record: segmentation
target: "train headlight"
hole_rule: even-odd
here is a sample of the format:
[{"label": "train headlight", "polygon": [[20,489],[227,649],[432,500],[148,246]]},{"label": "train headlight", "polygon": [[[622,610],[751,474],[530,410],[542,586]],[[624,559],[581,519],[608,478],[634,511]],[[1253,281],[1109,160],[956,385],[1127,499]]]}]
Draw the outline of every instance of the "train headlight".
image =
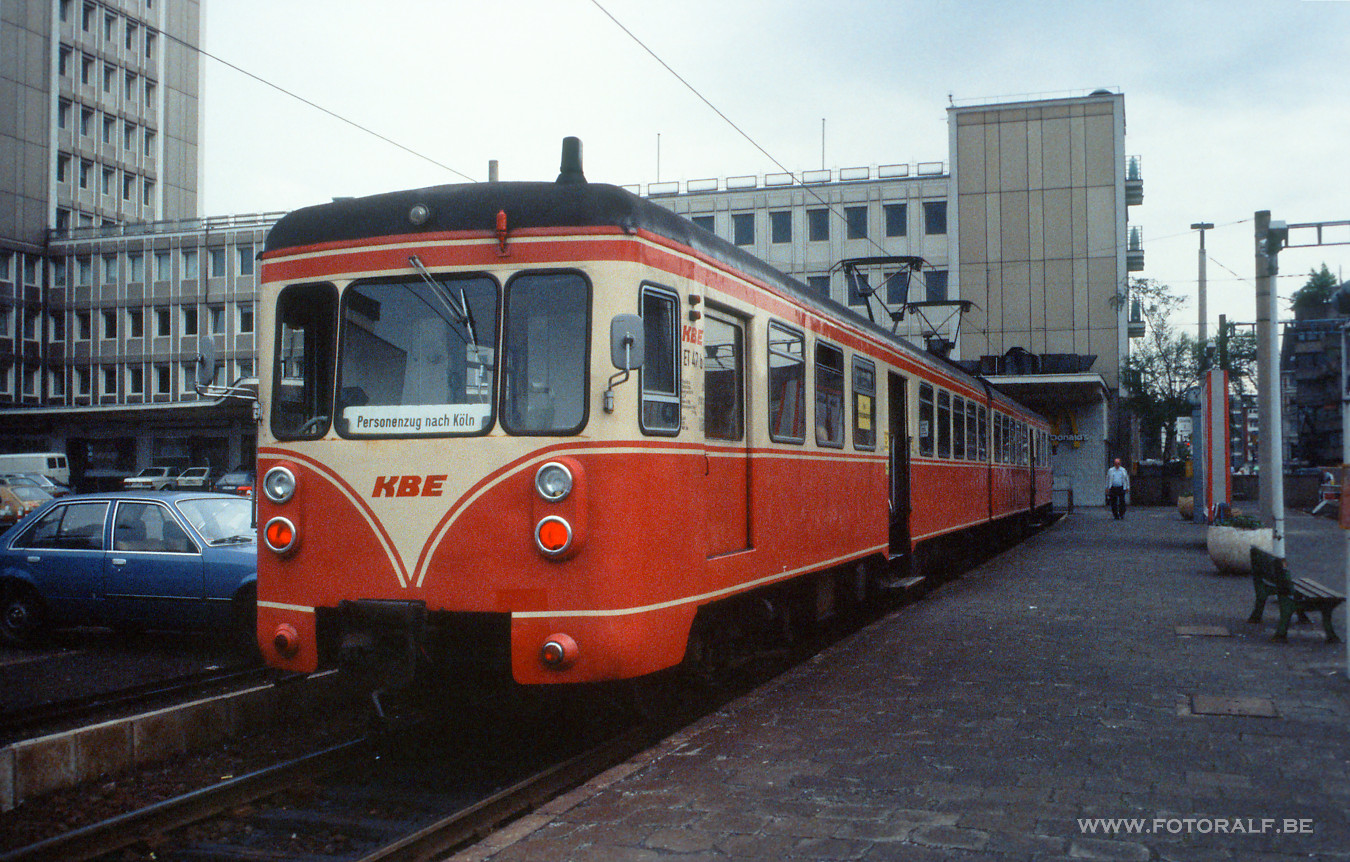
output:
[{"label": "train headlight", "polygon": [[573,487],[573,477],[571,472],[563,463],[552,461],[541,466],[536,473],[535,480],[535,487],[540,496],[549,502],[558,502],[565,498],[571,491]]},{"label": "train headlight", "polygon": [[537,547],[545,554],[551,556],[557,556],[566,552],[571,546],[573,538],[573,531],[571,526],[565,519],[555,516],[550,516],[543,519],[536,525],[535,536]]},{"label": "train headlight", "polygon": [[296,489],[296,479],[293,473],[286,467],[278,466],[270,469],[265,475],[263,481],[263,489],[266,496],[271,502],[278,504],[284,503],[291,499]]},{"label": "train headlight", "polygon": [[264,529],[264,541],[273,552],[284,555],[294,550],[298,543],[298,535],[294,524],[288,519],[281,517],[273,517],[266,525]]}]

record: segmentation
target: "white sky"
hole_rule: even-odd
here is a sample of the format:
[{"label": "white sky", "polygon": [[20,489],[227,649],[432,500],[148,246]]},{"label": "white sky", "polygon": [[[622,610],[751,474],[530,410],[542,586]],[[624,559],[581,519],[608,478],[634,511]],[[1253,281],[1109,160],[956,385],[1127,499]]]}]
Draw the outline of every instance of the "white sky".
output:
[{"label": "white sky", "polygon": [[[1193,299],[1177,322],[1195,329],[1197,239],[1189,224],[1209,220],[1209,319],[1255,320],[1252,213],[1261,208],[1290,223],[1350,219],[1350,0],[970,2],[935,0],[600,0],[603,6],[784,166],[794,171],[821,167],[821,119],[827,167],[947,160],[948,96],[960,102],[1119,87],[1126,99],[1126,151],[1142,158],[1145,201],[1130,210],[1130,224],[1142,226],[1148,276]],[[488,160],[499,159],[502,180],[550,180],[557,175],[560,141],[567,134],[583,138],[588,179],[619,184],[646,183],[659,179],[678,180],[774,172],[779,169],[586,0],[205,0],[204,49],[477,180],[486,178]],[[203,215],[280,211],[346,196],[462,181],[460,177],[360,131],[210,59],[204,59]],[[1350,245],[1282,252],[1280,291],[1287,298],[1321,262],[1350,279]]]}]

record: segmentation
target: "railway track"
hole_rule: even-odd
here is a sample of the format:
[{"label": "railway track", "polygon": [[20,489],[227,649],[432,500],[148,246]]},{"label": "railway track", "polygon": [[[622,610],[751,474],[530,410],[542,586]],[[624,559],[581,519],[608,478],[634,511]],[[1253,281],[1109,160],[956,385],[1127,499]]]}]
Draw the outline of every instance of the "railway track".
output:
[{"label": "railway track", "polygon": [[26,707],[21,710],[0,714],[0,742],[9,742],[30,737],[45,732],[65,729],[95,719],[156,708],[188,699],[252,684],[259,684],[275,676],[255,662],[218,668],[53,703]]},{"label": "railway track", "polygon": [[[560,760],[543,752],[526,776],[509,777],[524,764],[497,764],[483,773],[481,762],[464,774],[443,758],[429,763],[418,750],[392,752],[386,743],[370,738],[359,739],[0,855],[0,862],[46,862],[50,860],[129,859],[293,860],[342,859],[387,862],[429,859],[471,842],[653,744],[660,735],[645,725],[613,733],[582,751]],[[449,773],[429,781],[431,772]]]}]

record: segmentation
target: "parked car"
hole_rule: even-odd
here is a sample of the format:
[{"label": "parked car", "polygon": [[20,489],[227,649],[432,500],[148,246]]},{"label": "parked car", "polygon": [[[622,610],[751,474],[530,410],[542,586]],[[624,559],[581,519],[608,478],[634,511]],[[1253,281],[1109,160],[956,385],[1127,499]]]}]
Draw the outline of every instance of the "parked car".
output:
[{"label": "parked car", "polygon": [[252,497],[255,480],[255,470],[244,468],[237,468],[225,474],[216,482],[214,489],[218,492],[242,495]]},{"label": "parked car", "polygon": [[31,644],[48,628],[91,624],[126,629],[242,629],[252,638],[256,616],[256,531],[252,524],[252,503],[239,497],[196,492],[124,493],[77,495],[52,500],[0,538],[0,640],[13,645]]},{"label": "parked car", "polygon": [[18,475],[20,475],[30,479],[37,483],[41,488],[53,497],[58,497],[67,495],[72,493],[71,488],[41,473],[23,473]]},{"label": "parked car", "polygon": [[123,489],[128,490],[171,490],[177,477],[176,473],[171,467],[160,466],[145,468],[139,473],[134,476],[123,479]]},{"label": "parked car", "polygon": [[6,480],[0,480],[0,527],[6,527],[15,524],[30,512],[53,498],[36,485],[12,483]]},{"label": "parked car", "polygon": [[176,488],[182,490],[198,490],[207,491],[212,490],[213,480],[210,467],[190,467],[178,475],[174,483]]}]

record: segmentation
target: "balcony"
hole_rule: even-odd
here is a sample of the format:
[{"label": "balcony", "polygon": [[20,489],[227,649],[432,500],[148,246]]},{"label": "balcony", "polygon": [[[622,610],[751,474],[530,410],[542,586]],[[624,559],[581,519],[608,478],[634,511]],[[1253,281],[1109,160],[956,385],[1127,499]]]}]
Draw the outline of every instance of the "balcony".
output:
[{"label": "balcony", "polygon": [[1125,194],[1126,204],[1130,206],[1142,204],[1143,200],[1143,187],[1141,169],[1141,160],[1139,156],[1129,156],[1127,160],[1125,183]]},{"label": "balcony", "polygon": [[1138,226],[1130,226],[1126,254],[1126,264],[1128,272],[1139,272],[1143,270],[1145,258],[1142,246],[1142,228]]},{"label": "balcony", "polygon": [[1136,338],[1143,337],[1146,332],[1146,324],[1142,317],[1142,310],[1139,301],[1136,299],[1130,301],[1130,312],[1127,324],[1127,333],[1129,338]]}]

